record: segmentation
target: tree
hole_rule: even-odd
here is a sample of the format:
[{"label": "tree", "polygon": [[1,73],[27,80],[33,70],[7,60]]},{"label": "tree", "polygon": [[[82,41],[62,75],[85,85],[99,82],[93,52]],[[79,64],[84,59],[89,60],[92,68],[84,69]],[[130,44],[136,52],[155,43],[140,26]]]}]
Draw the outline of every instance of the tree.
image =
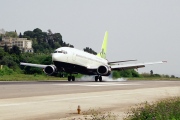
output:
[{"label": "tree", "polygon": [[84,51],[95,55],[97,54],[95,51],[88,47],[87,47],[83,49]]},{"label": "tree", "polygon": [[46,64],[47,65],[52,64],[52,56],[48,55],[50,56],[43,56],[40,62],[42,63],[40,64]]},{"label": "tree", "polygon": [[41,29],[37,28],[32,31],[25,31],[23,37],[26,38],[33,40],[33,42],[32,46],[34,50],[35,53],[40,52],[50,52],[59,47],[74,47],[73,45],[65,43],[62,39],[62,37],[60,33],[53,33],[49,28],[48,32],[43,32]]},{"label": "tree", "polygon": [[7,45],[5,43],[4,50],[5,52],[9,52],[9,49]]},{"label": "tree", "polygon": [[32,31],[35,33],[41,34],[42,32],[42,30],[38,28],[37,28]]},{"label": "tree", "polygon": [[57,42],[54,42],[54,48],[59,48],[60,46],[61,45]]},{"label": "tree", "polygon": [[5,53],[4,49],[0,48],[0,59],[2,59],[5,54]]},{"label": "tree", "polygon": [[54,34],[52,33],[51,29],[46,30],[49,32],[47,34],[51,36],[52,35]]},{"label": "tree", "polygon": [[20,55],[21,51],[20,51],[18,46],[14,45],[13,46],[10,50],[10,54],[13,54]]},{"label": "tree", "polygon": [[61,45],[62,41],[62,37],[60,33],[56,33],[52,35],[54,36],[53,37],[55,41],[60,43]]},{"label": "tree", "polygon": [[34,32],[32,31],[26,31],[24,32],[24,36],[25,38],[29,37],[30,38],[34,38]]},{"label": "tree", "polygon": [[17,68],[17,63],[14,61],[12,56],[4,56],[0,62],[0,64],[5,65],[6,65],[10,68],[14,68],[13,69]]},{"label": "tree", "polygon": [[7,32],[6,31],[5,36],[10,37],[17,38],[18,37],[16,32],[10,31],[11,32]]},{"label": "tree", "polygon": [[175,78],[175,75],[171,75],[171,78]]},{"label": "tree", "polygon": [[2,41],[2,34],[0,37],[0,41]]},{"label": "tree", "polygon": [[32,37],[36,38],[39,44],[43,43],[44,35],[41,29],[37,28],[33,30],[34,34],[34,36]]},{"label": "tree", "polygon": [[74,46],[73,45],[69,45],[69,47],[74,48]]},{"label": "tree", "polygon": [[22,38],[22,35],[20,31],[19,38]]},{"label": "tree", "polygon": [[150,71],[151,76],[153,76],[153,70]]}]

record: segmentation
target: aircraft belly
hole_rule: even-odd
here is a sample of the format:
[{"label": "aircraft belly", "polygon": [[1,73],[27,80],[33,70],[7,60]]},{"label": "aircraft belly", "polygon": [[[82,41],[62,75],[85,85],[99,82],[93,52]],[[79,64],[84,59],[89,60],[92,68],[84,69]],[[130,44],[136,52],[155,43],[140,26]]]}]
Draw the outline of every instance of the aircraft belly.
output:
[{"label": "aircraft belly", "polygon": [[86,67],[74,64],[70,63],[63,62],[57,61],[53,61],[55,66],[57,67],[57,69],[61,71],[62,70],[69,73],[79,73],[83,74],[92,75],[93,74],[94,75],[95,74],[93,70],[93,72],[88,70]]}]

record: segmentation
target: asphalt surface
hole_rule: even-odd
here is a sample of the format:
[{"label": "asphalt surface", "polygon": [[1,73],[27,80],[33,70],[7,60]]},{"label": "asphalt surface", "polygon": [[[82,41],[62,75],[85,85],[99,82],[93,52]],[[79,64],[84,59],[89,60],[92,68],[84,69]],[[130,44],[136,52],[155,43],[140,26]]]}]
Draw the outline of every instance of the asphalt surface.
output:
[{"label": "asphalt surface", "polygon": [[71,120],[71,117],[79,117],[76,113],[77,106],[80,105],[82,106],[84,111],[88,110],[90,108],[100,108],[104,109],[108,111],[118,112],[118,114],[125,112],[129,106],[136,104],[140,102],[151,100],[152,101],[162,98],[180,95],[180,81],[123,81],[106,81],[102,82],[86,81],[77,81],[73,82],[63,81],[39,81],[27,82],[23,81],[17,82],[0,82],[0,119],[46,119],[56,119]]},{"label": "asphalt surface", "polygon": [[180,86],[180,81],[134,81],[130,80],[132,81],[107,81],[102,82],[86,81],[77,81],[73,82],[63,81],[35,81],[29,82],[25,81],[11,82],[0,82],[0,99],[11,98],[25,97],[38,96],[50,95],[69,94],[79,93],[98,92],[104,91],[121,90],[130,90],[144,88],[148,88],[167,87]]}]

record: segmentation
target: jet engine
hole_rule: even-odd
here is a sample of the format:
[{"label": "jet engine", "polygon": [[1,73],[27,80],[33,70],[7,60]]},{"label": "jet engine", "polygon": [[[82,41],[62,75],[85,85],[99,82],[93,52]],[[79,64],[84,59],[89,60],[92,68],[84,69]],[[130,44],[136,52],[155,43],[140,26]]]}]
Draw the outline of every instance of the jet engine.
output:
[{"label": "jet engine", "polygon": [[111,68],[108,66],[102,65],[98,67],[97,72],[98,74],[107,76],[110,75],[111,71]]},{"label": "jet engine", "polygon": [[51,75],[55,73],[56,73],[57,69],[55,65],[50,65],[44,68],[44,72],[49,75]]}]

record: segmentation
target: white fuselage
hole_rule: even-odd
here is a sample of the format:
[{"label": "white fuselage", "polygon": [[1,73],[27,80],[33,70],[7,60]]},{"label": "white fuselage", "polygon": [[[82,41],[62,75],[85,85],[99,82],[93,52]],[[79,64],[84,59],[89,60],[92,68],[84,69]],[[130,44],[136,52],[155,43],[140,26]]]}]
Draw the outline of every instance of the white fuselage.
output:
[{"label": "white fuselage", "polygon": [[52,55],[52,61],[55,62],[53,61],[68,63],[77,65],[86,67],[91,69],[92,68],[96,68],[102,65],[108,65],[108,61],[105,59],[101,58],[97,56],[80,50],[74,48],[66,47],[63,47],[56,49],[54,53]]}]

